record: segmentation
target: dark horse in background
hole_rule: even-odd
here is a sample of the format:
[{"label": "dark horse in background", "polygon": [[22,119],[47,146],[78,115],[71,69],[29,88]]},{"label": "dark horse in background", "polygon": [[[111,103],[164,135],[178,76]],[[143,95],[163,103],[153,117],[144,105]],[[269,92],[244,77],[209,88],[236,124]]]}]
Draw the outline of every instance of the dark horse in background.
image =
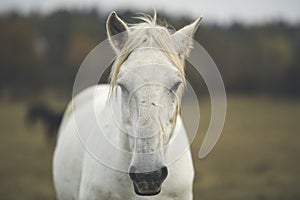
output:
[{"label": "dark horse in background", "polygon": [[26,118],[26,122],[31,125],[36,123],[37,121],[41,121],[45,128],[45,133],[47,136],[47,140],[51,140],[51,139],[56,137],[58,130],[60,124],[63,116],[63,112],[59,112],[55,111],[44,104],[40,103],[36,104],[30,105],[27,111]]}]

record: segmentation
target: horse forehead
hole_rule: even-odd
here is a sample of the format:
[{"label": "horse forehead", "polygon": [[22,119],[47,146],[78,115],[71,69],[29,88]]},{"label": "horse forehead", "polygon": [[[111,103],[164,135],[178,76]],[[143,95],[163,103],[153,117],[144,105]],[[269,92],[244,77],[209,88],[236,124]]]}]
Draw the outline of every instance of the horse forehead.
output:
[{"label": "horse forehead", "polygon": [[150,51],[148,55],[146,52],[141,51],[137,51],[132,54],[124,63],[120,68],[119,77],[123,77],[128,80],[139,81],[135,84],[146,82],[156,82],[162,84],[180,76],[178,70],[168,59],[165,55],[161,52]]},{"label": "horse forehead", "polygon": [[123,65],[127,68],[135,68],[140,66],[151,65],[155,64],[158,65],[162,65],[166,66],[173,67],[171,63],[165,54],[165,53],[160,50],[156,48],[152,48],[142,47],[140,48],[138,48],[132,52],[124,64],[126,65]]},{"label": "horse forehead", "polygon": [[172,69],[171,70],[167,67],[155,64],[151,64],[151,65],[140,66],[130,71],[124,72],[120,74],[122,74],[120,79],[118,80],[124,80],[127,84],[131,85],[131,89],[134,90],[152,92],[152,93],[156,91],[158,92],[162,92],[164,88],[170,88],[173,84],[175,82],[180,79],[181,81],[181,78],[177,71]]}]

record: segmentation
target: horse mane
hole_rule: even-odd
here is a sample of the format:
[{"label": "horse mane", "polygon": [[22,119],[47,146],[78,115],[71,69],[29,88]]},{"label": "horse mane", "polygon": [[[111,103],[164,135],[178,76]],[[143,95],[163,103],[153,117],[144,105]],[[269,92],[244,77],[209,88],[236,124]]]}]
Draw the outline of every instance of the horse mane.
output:
[{"label": "horse mane", "polygon": [[112,87],[112,91],[116,84],[119,72],[122,65],[127,59],[133,51],[143,45],[143,49],[156,49],[162,51],[173,65],[178,69],[181,76],[185,84],[184,64],[185,66],[184,58],[180,56],[176,53],[171,33],[168,29],[169,25],[164,21],[164,25],[158,21],[156,12],[155,11],[153,17],[149,15],[144,14],[134,17],[142,22],[134,24],[129,24],[129,31],[128,38],[120,52],[117,56],[112,66],[110,77],[110,84]]}]

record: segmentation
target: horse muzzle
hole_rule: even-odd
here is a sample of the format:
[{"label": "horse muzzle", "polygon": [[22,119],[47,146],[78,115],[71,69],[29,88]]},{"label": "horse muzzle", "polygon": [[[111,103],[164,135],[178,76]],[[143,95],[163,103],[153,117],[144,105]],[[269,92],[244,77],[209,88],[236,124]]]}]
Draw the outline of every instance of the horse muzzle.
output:
[{"label": "horse muzzle", "polygon": [[163,182],[166,178],[168,174],[168,171],[166,167],[164,167],[158,170],[144,173],[136,173],[135,171],[135,167],[131,166],[133,167],[130,167],[130,171],[129,175],[131,179],[133,182],[134,190],[137,195],[146,196],[153,196],[159,194],[161,190],[161,186]]}]

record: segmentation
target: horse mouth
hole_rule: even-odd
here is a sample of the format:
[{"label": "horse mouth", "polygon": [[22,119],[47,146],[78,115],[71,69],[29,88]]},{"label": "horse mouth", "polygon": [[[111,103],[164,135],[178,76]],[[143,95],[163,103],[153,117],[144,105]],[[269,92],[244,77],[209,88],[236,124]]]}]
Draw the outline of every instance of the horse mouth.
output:
[{"label": "horse mouth", "polygon": [[154,184],[144,182],[138,183],[133,182],[134,188],[134,190],[137,195],[144,196],[154,196],[159,194],[161,190],[161,186],[153,185]]}]

